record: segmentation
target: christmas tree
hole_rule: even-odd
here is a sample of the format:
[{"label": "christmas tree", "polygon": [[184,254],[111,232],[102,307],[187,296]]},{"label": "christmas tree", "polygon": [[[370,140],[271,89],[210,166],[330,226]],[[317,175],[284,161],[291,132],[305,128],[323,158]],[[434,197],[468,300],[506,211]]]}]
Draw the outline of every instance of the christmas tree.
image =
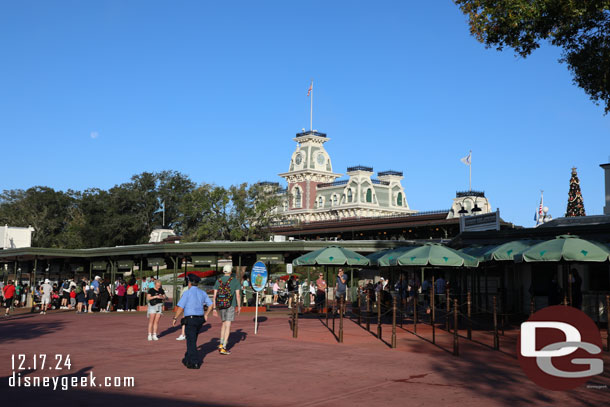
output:
[{"label": "christmas tree", "polygon": [[579,180],[577,175],[576,168],[574,167],[571,174],[570,185],[567,208],[565,217],[585,216],[585,212],[583,200],[580,188]]}]

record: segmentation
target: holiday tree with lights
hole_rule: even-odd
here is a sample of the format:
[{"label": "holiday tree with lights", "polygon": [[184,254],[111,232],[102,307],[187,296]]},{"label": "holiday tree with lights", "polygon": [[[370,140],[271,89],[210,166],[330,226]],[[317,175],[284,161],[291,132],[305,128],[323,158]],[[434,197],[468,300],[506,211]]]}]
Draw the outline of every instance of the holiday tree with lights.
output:
[{"label": "holiday tree with lights", "polygon": [[572,170],[570,182],[570,185],[566,215],[566,217],[586,216],[579,181],[575,167],[573,167]]}]

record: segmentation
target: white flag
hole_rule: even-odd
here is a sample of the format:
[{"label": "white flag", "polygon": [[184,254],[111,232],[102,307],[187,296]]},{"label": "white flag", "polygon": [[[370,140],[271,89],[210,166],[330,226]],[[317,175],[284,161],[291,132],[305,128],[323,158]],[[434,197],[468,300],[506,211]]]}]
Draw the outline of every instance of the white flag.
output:
[{"label": "white flag", "polygon": [[467,156],[460,159],[462,163],[464,163],[466,165],[471,165],[471,150]]}]

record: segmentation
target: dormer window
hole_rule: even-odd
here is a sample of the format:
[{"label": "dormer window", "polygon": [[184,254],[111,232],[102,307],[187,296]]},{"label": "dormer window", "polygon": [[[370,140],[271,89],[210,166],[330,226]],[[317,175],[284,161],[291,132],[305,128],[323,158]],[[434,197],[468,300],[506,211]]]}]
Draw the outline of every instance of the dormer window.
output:
[{"label": "dormer window", "polygon": [[353,195],[352,190],[351,188],[348,188],[347,193],[347,201],[348,203],[352,203],[353,199]]}]

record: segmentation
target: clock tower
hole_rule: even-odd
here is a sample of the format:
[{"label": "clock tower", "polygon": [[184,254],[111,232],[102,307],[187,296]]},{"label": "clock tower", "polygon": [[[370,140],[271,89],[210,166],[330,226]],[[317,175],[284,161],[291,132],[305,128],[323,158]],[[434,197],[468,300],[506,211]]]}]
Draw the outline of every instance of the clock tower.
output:
[{"label": "clock tower", "polygon": [[300,211],[307,212],[313,210],[315,205],[316,193],[317,185],[321,183],[330,183],[342,176],[333,172],[330,158],[323,145],[329,140],[325,134],[314,130],[297,133],[293,140],[297,142],[297,146],[292,155],[288,172],[280,174],[287,182],[288,186],[287,191],[290,197],[288,206],[291,212]]}]

